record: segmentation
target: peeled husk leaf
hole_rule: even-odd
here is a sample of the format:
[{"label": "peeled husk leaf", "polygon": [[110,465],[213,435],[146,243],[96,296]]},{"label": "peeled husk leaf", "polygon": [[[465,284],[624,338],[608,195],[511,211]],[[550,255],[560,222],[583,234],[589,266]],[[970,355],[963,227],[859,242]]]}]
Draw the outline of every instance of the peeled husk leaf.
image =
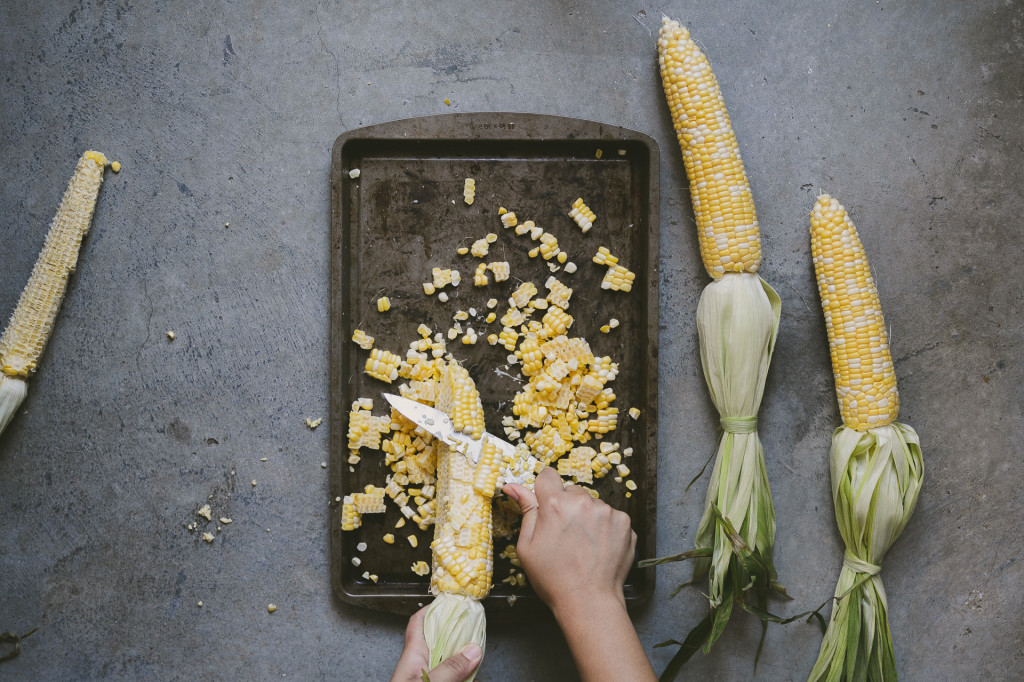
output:
[{"label": "peeled husk leaf", "polygon": [[0,373],[0,433],[2,433],[22,403],[27,393],[27,382],[23,379]]},{"label": "peeled husk leaf", "polygon": [[[734,601],[752,587],[762,603],[769,589],[780,589],[771,557],[775,533],[775,515],[766,473],[762,446],[756,431],[756,420],[780,320],[781,300],[777,293],[755,273],[728,273],[706,286],[697,309],[701,362],[712,399],[723,421],[724,432],[720,438],[703,516],[696,539],[697,549],[711,548],[714,555],[696,560],[694,580],[710,575],[710,605],[718,611],[705,650],[709,649],[725,627]],[[742,539],[742,547],[737,547],[736,536]]]},{"label": "peeled husk leaf", "polygon": [[834,431],[830,457],[832,488],[837,523],[846,547],[846,556],[835,593],[835,602],[820,652],[809,678],[812,682],[840,680],[888,681],[897,679],[885,593],[880,576],[875,569],[902,531],[914,510],[923,481],[923,462],[918,435],[910,426],[895,423],[864,431],[857,431],[844,426]]},{"label": "peeled husk leaf", "polygon": [[[430,653],[430,668],[434,668],[444,660],[457,653],[464,647],[472,642],[478,644],[483,652],[486,642],[486,620],[484,608],[479,601],[467,596],[442,593],[435,598],[426,611],[424,623],[424,634]],[[475,673],[467,681],[471,682],[475,677]]]}]

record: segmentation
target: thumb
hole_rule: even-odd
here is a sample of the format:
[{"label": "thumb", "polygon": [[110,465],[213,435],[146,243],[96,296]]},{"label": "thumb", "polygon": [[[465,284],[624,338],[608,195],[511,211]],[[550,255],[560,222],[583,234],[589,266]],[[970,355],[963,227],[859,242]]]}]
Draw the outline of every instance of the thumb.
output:
[{"label": "thumb", "polygon": [[529,540],[533,535],[537,520],[538,506],[537,496],[531,491],[523,486],[516,484],[508,484],[504,486],[503,491],[515,500],[520,505],[522,521],[520,533],[520,539],[525,539]]},{"label": "thumb", "polygon": [[479,645],[471,642],[458,652],[443,661],[427,674],[430,682],[464,682],[470,678],[480,663],[483,653]]}]

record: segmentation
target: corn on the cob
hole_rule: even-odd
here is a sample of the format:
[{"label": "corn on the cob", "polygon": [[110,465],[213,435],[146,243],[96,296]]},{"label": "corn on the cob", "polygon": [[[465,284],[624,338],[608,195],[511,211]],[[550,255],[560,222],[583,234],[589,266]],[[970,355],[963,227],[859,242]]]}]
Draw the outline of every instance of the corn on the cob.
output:
[{"label": "corn on the cob", "polygon": [[811,214],[811,248],[830,346],[836,389],[843,421],[850,428],[861,430],[892,423],[898,415],[899,399],[886,330],[875,284],[868,262],[854,225],[845,209],[834,199],[826,195],[818,200]]},{"label": "corn on the cob", "polygon": [[856,229],[845,209],[827,194],[817,201],[810,218],[812,253],[828,336],[840,411],[844,425],[835,431],[829,456],[834,509],[846,550],[829,625],[809,680],[815,682],[838,680],[896,680],[896,672],[886,595],[879,575],[883,558],[902,531],[913,512],[923,480],[923,461],[918,436],[911,427],[896,422],[899,406],[895,375],[874,279]]},{"label": "corn on the cob", "polygon": [[34,373],[51,332],[71,274],[75,269],[82,241],[90,226],[107,161],[104,155],[95,151],[87,151],[80,158],[48,232],[44,245],[0,342],[0,434],[4,429],[27,394],[27,379]]},{"label": "corn on the cob", "polygon": [[[424,627],[432,668],[473,641],[483,649],[485,645],[485,616],[479,601],[490,592],[493,568],[491,492],[484,495],[476,485],[485,487],[495,469],[493,455],[480,457],[480,468],[464,453],[445,444],[439,444],[437,474],[437,512],[432,550],[431,592],[437,596],[427,610]],[[480,439],[484,430],[483,410],[478,392],[468,371],[454,361],[445,366],[435,407],[451,416],[456,429]]]},{"label": "corn on the cob", "polygon": [[[761,602],[770,590],[780,590],[771,558],[775,532],[775,518],[766,472],[763,449],[756,430],[757,416],[779,323],[780,298],[756,273],[760,263],[760,236],[750,188],[717,81],[706,58],[682,25],[665,17],[658,37],[659,61],[663,86],[687,173],[703,265],[714,281],[703,290],[697,312],[702,366],[722,427],[703,515],[696,538],[697,549],[711,549],[712,556],[696,560],[694,580],[709,574],[709,594],[714,626],[700,635],[706,652],[723,632],[736,601],[743,601],[743,593],[751,589]],[[610,266],[608,287],[628,289],[629,279],[607,253],[599,253]]]},{"label": "corn on the cob", "polygon": [[659,37],[659,62],[662,80],[689,181],[702,259],[710,276],[717,278],[728,272],[756,272],[760,263],[760,234],[751,192],[737,143],[719,87],[708,60],[690,37],[688,30],[677,22],[664,18]]}]

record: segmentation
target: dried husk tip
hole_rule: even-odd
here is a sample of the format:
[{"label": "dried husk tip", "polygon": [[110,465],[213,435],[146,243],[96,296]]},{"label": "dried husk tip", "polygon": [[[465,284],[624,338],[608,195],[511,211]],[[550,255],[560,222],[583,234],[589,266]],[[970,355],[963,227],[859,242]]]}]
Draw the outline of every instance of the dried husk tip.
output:
[{"label": "dried husk tip", "polygon": [[24,379],[0,373],[0,433],[2,433],[22,403],[27,393],[27,383]]},{"label": "dried husk tip", "polygon": [[[427,608],[424,623],[424,634],[430,653],[430,663],[431,670],[444,660],[457,653],[468,644],[475,643],[484,651],[486,642],[486,619],[484,607],[478,600],[468,596],[445,593],[440,593]],[[475,679],[475,671],[468,681]]]},{"label": "dried husk tip", "polygon": [[923,481],[923,462],[918,435],[911,427],[895,422],[886,426],[859,431],[843,426],[834,432],[830,456],[832,488],[837,525],[846,547],[844,562],[835,593],[834,605],[818,658],[809,677],[809,681],[856,680],[888,681],[897,679],[892,640],[887,613],[887,601],[880,574],[882,560],[905,526],[914,510]]}]

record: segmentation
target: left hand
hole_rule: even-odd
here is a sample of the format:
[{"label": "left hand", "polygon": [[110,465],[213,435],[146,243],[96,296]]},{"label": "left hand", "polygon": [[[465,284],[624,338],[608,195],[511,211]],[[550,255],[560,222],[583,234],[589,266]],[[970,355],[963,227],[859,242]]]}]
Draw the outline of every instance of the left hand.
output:
[{"label": "left hand", "polygon": [[[405,634],[404,648],[390,682],[423,682],[423,673],[429,667],[429,650],[423,632],[423,625],[427,606],[418,611],[410,618]],[[471,644],[427,672],[430,682],[465,682],[475,671],[482,657],[482,651],[478,645]]]}]

